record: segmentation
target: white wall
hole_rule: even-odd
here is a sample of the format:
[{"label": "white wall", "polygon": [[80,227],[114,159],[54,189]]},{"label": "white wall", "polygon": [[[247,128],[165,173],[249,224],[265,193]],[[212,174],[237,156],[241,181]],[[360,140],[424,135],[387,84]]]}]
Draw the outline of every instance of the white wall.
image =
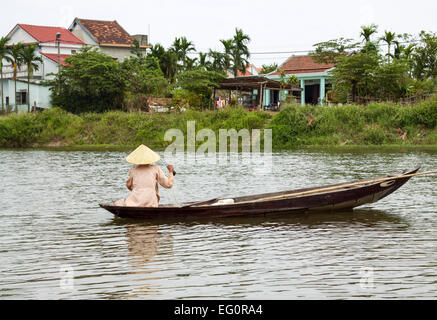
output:
[{"label": "white wall", "polygon": [[[61,43],[60,46],[60,53],[63,54],[70,55],[72,54],[72,50],[74,50],[77,52],[79,52],[83,46],[82,45],[78,45],[66,44]],[[41,45],[41,52],[49,54],[58,54],[58,49],[56,44],[52,43],[45,43]]]},{"label": "white wall", "polygon": [[57,74],[58,72],[58,67],[57,63],[44,56],[42,56],[44,63],[42,71],[43,72],[43,76],[45,80],[51,80],[55,78],[55,76],[48,76],[48,74],[52,73]]},{"label": "white wall", "polygon": [[98,45],[98,43],[85,32],[82,28],[82,27],[77,24],[69,31],[71,32],[77,37],[82,40],[85,44],[92,46]]},{"label": "white wall", "polygon": [[[37,107],[44,108],[50,108],[51,106],[50,90],[49,87],[44,86],[31,83],[30,86],[30,102],[31,108],[36,100],[37,104]],[[4,101],[6,105],[6,97],[9,97],[9,103],[15,111],[15,88],[13,80],[4,80]],[[27,91],[27,83],[21,81],[17,81],[17,92],[22,90]],[[18,105],[19,112],[27,112],[27,104],[22,105]]]},{"label": "white wall", "polygon": [[132,48],[128,47],[113,47],[101,46],[100,49],[101,52],[110,56],[117,59],[117,60],[122,61],[132,56],[135,56],[130,52]]},{"label": "white wall", "polygon": [[10,39],[11,39],[9,43],[7,44],[11,44],[14,45],[20,42],[25,43],[32,43],[39,42],[31,36],[20,27],[18,26],[16,26],[9,35]]}]

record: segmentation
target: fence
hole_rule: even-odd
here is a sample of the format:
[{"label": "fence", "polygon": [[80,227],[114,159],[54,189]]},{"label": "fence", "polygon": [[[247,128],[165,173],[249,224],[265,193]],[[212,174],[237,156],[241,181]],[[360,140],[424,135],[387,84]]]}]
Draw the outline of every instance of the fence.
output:
[{"label": "fence", "polygon": [[[2,110],[0,106],[0,115],[6,115],[6,116],[14,113],[17,114],[19,109],[13,106],[8,104],[4,106],[4,110],[3,108]],[[30,109],[32,113],[41,112],[46,109],[37,107],[36,100],[33,105]]]}]

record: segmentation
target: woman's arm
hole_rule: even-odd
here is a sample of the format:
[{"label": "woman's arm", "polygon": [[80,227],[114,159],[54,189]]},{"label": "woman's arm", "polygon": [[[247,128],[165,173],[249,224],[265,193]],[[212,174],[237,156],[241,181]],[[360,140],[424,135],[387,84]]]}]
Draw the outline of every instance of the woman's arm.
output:
[{"label": "woman's arm", "polygon": [[168,188],[166,189],[172,188],[174,182],[173,167],[174,166],[167,166],[170,172],[168,177],[167,178],[164,172],[163,172],[161,168],[157,167],[158,173],[157,180],[160,185],[165,188]]},{"label": "woman's arm", "polygon": [[133,187],[133,182],[132,169],[130,169],[128,176],[128,178],[126,182],[126,186],[128,190],[132,191]]}]

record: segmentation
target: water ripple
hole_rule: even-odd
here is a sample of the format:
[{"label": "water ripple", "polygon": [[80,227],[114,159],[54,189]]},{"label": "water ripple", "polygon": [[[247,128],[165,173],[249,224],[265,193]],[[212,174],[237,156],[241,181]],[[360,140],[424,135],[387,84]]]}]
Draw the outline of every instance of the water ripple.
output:
[{"label": "water ripple", "polygon": [[[437,193],[435,176],[416,177],[391,196],[375,204],[365,206],[352,212],[299,215],[277,218],[235,218],[197,222],[144,221],[116,219],[98,207],[98,203],[127,196],[124,184],[129,165],[123,162],[124,152],[87,152],[19,151],[1,150],[0,157],[2,209],[0,215],[0,299],[303,299],[403,299],[436,298],[437,286],[436,261],[437,250]],[[331,151],[294,151],[274,154],[272,172],[260,172],[250,164],[216,166],[211,162],[198,160],[194,166],[192,157],[171,159],[178,169],[176,186],[172,192],[161,190],[163,202],[202,200],[219,196],[244,195],[335,183],[378,176],[407,169],[420,162],[423,170],[436,169],[435,152]]]}]

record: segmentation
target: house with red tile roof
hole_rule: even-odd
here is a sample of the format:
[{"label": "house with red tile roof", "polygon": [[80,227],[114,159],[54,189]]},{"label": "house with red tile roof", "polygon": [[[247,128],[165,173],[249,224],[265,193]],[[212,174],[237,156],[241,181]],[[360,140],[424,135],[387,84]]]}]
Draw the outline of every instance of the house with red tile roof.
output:
[{"label": "house with red tile roof", "polygon": [[[80,50],[86,44],[67,29],[59,27],[39,26],[24,24],[17,24],[9,33],[7,36],[11,39],[8,45],[15,45],[20,42],[26,45],[35,45],[37,54],[42,56],[44,62],[42,67],[34,73],[34,79],[39,80],[46,80],[49,73],[57,73],[58,57],[58,49],[57,34],[60,34],[59,43],[59,49],[61,58],[60,63],[64,65],[66,57]],[[17,75],[20,78],[27,78],[27,71],[24,65]],[[10,70],[6,67],[4,72],[7,76],[12,77],[12,67]]]},{"label": "house with red tile roof", "polygon": [[111,21],[95,20],[75,18],[69,29],[71,32],[89,46],[97,47],[102,52],[116,59],[121,61],[132,56],[131,48],[134,44],[134,39],[139,40],[140,48],[144,50],[151,47],[147,42],[147,36],[141,35],[132,36],[116,21]]},{"label": "house with red tile roof", "polygon": [[[11,64],[5,63],[3,68],[5,101],[14,106],[17,105],[19,110],[23,110],[27,111],[27,102],[30,101],[32,105],[36,102],[37,106],[43,108],[48,108],[51,106],[50,99],[50,92],[48,87],[40,85],[40,81],[51,79],[55,76],[49,75],[58,73],[58,61],[61,65],[65,64],[65,58],[81,50],[85,43],[68,30],[62,27],[40,26],[25,24],[18,24],[8,33],[7,37],[11,39],[8,44],[12,46],[22,42],[25,45],[35,45],[35,54],[41,56],[43,63],[38,63],[39,67],[34,73],[30,83],[31,88],[29,97],[27,90],[27,67],[24,65],[20,67],[17,73],[17,94],[15,97],[15,90],[13,80],[13,68]],[[58,56],[58,44],[59,42],[60,60]],[[56,39],[59,34],[59,40]]]},{"label": "house with red tile roof", "polygon": [[290,75],[296,76],[300,83],[301,88],[303,89],[301,97],[301,105],[310,104],[326,104],[326,93],[332,86],[331,79],[332,77],[329,72],[334,68],[334,64],[317,63],[311,58],[313,57],[307,55],[303,56],[296,56],[294,55],[289,58],[273,72],[267,75],[268,77],[277,80],[281,80],[281,72],[283,72],[286,77],[292,76]]}]

